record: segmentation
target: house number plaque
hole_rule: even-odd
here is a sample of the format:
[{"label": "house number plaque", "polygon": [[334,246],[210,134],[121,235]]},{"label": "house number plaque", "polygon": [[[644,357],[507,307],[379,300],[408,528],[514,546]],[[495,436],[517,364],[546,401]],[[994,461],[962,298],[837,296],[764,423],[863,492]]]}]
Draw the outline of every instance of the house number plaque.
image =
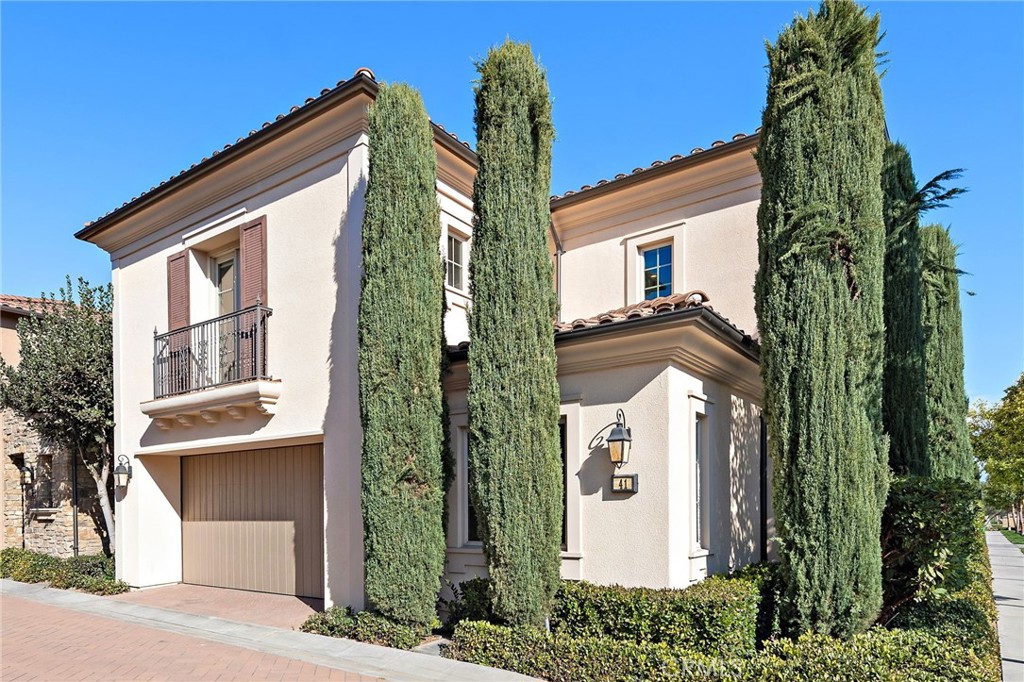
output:
[{"label": "house number plaque", "polygon": [[638,490],[638,474],[633,474],[629,475],[612,475],[612,492],[619,493],[636,493]]}]

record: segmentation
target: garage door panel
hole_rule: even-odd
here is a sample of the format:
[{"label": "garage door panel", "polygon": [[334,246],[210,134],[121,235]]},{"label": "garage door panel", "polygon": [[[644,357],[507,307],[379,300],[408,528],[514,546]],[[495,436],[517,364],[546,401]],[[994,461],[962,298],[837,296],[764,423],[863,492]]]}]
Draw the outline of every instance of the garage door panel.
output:
[{"label": "garage door panel", "polygon": [[183,548],[183,578],[186,583],[317,597],[323,597],[323,558],[322,445],[193,456],[182,458],[183,504],[182,532]]}]

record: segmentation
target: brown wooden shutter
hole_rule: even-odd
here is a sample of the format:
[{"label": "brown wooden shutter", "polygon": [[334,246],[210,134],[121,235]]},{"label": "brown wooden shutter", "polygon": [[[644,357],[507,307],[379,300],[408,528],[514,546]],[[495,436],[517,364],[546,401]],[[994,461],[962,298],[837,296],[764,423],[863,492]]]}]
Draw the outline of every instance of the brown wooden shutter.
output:
[{"label": "brown wooden shutter", "polygon": [[263,305],[267,305],[266,217],[264,216],[241,226],[240,231],[240,298],[242,308],[247,308],[256,304],[258,298]]},{"label": "brown wooden shutter", "polygon": [[189,250],[187,250],[169,256],[167,266],[168,292],[168,330],[173,330],[188,326],[190,322],[189,259]]}]

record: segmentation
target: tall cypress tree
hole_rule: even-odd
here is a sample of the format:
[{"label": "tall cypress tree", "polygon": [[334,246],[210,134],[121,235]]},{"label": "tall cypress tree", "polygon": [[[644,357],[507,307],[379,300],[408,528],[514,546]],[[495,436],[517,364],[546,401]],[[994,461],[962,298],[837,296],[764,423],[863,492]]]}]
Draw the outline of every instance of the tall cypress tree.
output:
[{"label": "tall cypress tree", "polygon": [[373,608],[397,621],[429,625],[436,617],[436,600],[446,555],[442,517],[445,500],[442,479],[444,437],[442,426],[441,351],[442,270],[439,251],[440,219],[436,195],[436,161],[432,130],[419,93],[404,84],[382,85],[369,114],[369,170],[362,235],[364,273],[358,320],[360,409],[362,422],[362,496],[366,593]]},{"label": "tall cypress tree", "polygon": [[876,64],[879,20],[849,0],[825,0],[817,12],[798,18],[767,48],[769,63],[768,95],[757,159],[763,182],[758,218],[759,266],[754,290],[762,345],[763,394],[774,468],[773,494],[779,529],[783,592],[781,602],[784,625],[790,632],[816,631],[844,637],[870,626],[881,605],[880,519],[887,491],[887,442],[882,432],[881,405],[882,354],[884,345],[882,272],[884,255],[881,172],[885,141],[882,99]]},{"label": "tall cypress tree", "polygon": [[925,366],[925,388],[928,424],[928,454],[932,476],[953,477],[975,481],[977,474],[970,442],[967,421],[967,399],[963,380],[964,366],[962,326],[959,290],[959,271],[956,265],[957,250],[946,229],[938,225],[930,225],[920,230],[922,249],[922,325],[924,330]]},{"label": "tall cypress tree", "polygon": [[924,388],[924,344],[921,323],[921,271],[917,195],[918,191],[909,153],[901,143],[888,143],[884,153],[882,177],[886,239],[884,279],[885,321],[885,357],[883,387],[883,423],[890,439],[889,460],[891,468],[898,474],[929,475],[927,451],[927,418]]},{"label": "tall cypress tree", "polygon": [[470,480],[491,581],[494,614],[511,623],[542,624],[558,585],[562,515],[562,481],[558,434],[559,400],[553,334],[555,307],[551,262],[547,247],[552,132],[550,96],[544,72],[535,61],[528,45],[505,41],[478,64],[475,117],[479,165],[474,186],[475,221],[470,269],[473,297],[470,330],[468,408],[470,435]]}]

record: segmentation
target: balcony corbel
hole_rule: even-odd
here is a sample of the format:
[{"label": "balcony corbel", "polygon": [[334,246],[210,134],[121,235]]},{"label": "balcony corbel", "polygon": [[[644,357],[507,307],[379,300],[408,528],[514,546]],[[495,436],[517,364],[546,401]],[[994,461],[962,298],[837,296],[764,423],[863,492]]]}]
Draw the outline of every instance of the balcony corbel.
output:
[{"label": "balcony corbel", "polygon": [[256,380],[225,385],[200,391],[161,398],[145,402],[140,405],[141,411],[154,420],[154,424],[162,430],[169,430],[178,425],[189,427],[201,424],[218,424],[222,413],[234,420],[244,420],[247,415],[247,408],[254,408],[258,414],[265,416],[273,415],[281,393],[281,382],[277,380]]}]

